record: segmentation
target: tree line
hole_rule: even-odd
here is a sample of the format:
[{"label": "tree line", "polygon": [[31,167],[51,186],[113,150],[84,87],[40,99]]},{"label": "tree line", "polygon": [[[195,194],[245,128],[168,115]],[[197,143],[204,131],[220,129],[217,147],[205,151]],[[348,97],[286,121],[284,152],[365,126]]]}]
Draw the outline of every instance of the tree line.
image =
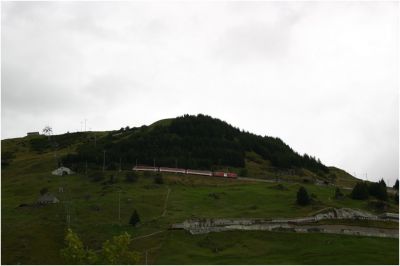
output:
[{"label": "tree line", "polygon": [[106,151],[107,166],[112,168],[121,163],[125,167],[131,167],[133,163],[151,165],[155,164],[159,166],[204,169],[211,169],[215,167],[228,166],[240,168],[245,167],[245,151],[253,151],[259,154],[262,158],[271,162],[273,166],[284,169],[289,168],[305,168],[318,174],[324,174],[328,172],[328,168],[317,159],[306,154],[302,156],[293,150],[279,138],[260,136],[238,129],[223,121],[201,114],[196,116],[186,115],[173,119],[168,125],[144,126],[137,128],[123,128],[116,132],[111,132],[105,137],[99,139],[95,145],[91,142],[87,142],[79,146],[76,154],[69,154],[62,159],[65,165],[72,164],[80,166],[85,162],[100,166],[103,162],[104,151]]}]

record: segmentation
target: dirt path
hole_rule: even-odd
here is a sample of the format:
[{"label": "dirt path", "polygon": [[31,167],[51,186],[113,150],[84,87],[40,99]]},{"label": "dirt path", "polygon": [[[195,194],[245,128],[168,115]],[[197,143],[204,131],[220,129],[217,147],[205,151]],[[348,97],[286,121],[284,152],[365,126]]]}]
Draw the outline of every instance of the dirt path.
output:
[{"label": "dirt path", "polygon": [[163,213],[162,213],[161,217],[165,216],[167,211],[167,205],[169,197],[169,195],[171,191],[171,190],[168,186],[168,189],[164,205]]},{"label": "dirt path", "polygon": [[160,230],[162,231],[158,231],[145,235],[136,237],[131,240],[134,240],[140,239],[152,236],[158,234],[165,232],[167,230]]},{"label": "dirt path", "polygon": [[278,182],[274,180],[262,179],[253,178],[241,177],[236,178],[239,180],[246,181],[264,182],[269,183],[275,183]]}]

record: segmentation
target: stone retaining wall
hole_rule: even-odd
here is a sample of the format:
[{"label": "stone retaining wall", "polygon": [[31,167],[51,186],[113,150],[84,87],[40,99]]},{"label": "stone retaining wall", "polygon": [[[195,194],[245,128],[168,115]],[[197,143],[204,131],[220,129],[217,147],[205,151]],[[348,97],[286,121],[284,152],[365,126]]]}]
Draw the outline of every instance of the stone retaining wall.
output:
[{"label": "stone retaining wall", "polygon": [[399,221],[395,214],[391,214],[379,217],[366,212],[345,208],[340,209],[331,209],[324,213],[314,215],[316,216],[291,219],[274,219],[270,220],[266,219],[191,219],[179,224],[173,224],[170,229],[183,229],[195,234],[202,234],[212,232],[219,232],[233,230],[251,230],[274,231],[312,232],[331,233],[369,236],[392,237],[398,238],[398,229],[385,229],[366,227],[339,225],[302,225],[302,223],[314,222],[326,219],[362,219],[386,221],[391,220]]}]

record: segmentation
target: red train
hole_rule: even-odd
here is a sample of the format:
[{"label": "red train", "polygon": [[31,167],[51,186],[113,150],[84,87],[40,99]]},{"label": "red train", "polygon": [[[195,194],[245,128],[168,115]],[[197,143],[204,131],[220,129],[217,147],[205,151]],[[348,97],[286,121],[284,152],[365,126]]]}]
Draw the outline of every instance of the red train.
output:
[{"label": "red train", "polygon": [[222,172],[218,171],[216,172],[201,170],[186,169],[178,168],[161,167],[141,166],[136,166],[132,168],[134,169],[132,170],[139,171],[144,171],[163,172],[176,173],[191,174],[196,175],[213,176],[231,178],[237,178],[237,174],[236,173],[226,172]]}]

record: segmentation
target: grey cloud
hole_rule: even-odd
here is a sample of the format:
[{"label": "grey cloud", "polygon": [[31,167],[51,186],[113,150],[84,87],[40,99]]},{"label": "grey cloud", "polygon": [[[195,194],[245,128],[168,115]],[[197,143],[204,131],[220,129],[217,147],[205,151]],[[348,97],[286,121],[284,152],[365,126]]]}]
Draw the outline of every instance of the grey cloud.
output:
[{"label": "grey cloud", "polygon": [[105,130],[151,123],[159,119],[190,113],[205,113],[226,120],[234,125],[261,135],[278,136],[298,151],[316,155],[326,164],[339,166],[352,173],[369,172],[370,179],[382,177],[394,179],[398,176],[398,59],[394,56],[399,50],[395,32],[399,30],[395,8],[398,3],[347,3],[242,2],[192,3],[172,2],[166,3],[144,2],[2,2],[2,92],[2,138],[22,136],[28,131],[38,130],[51,123],[56,133],[79,130],[81,121],[86,118],[91,129]]},{"label": "grey cloud", "polygon": [[250,25],[245,25],[236,27],[229,29],[220,41],[220,46],[216,52],[216,54],[220,55],[228,59],[243,61],[250,60],[271,59],[278,58],[284,54],[287,48],[289,40],[290,40],[287,32],[279,28],[273,28],[268,26],[256,24],[252,24]]}]

